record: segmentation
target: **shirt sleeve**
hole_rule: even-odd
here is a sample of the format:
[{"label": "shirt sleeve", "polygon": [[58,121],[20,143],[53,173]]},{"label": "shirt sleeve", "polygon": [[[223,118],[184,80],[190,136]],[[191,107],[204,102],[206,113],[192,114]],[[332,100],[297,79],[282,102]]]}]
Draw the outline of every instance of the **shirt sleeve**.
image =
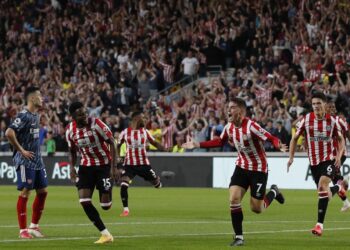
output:
[{"label": "shirt sleeve", "polygon": [[349,130],[349,126],[348,124],[344,119],[340,118],[339,119],[339,125],[341,126],[342,132],[347,132]]},{"label": "shirt sleeve", "polygon": [[212,148],[219,147],[223,146],[223,141],[219,138],[216,139],[208,141],[200,142],[200,148]]},{"label": "shirt sleeve", "polygon": [[272,135],[264,129],[258,124],[256,122],[252,122],[251,126],[250,127],[250,131],[260,139],[264,141],[265,141]]},{"label": "shirt sleeve", "polygon": [[74,143],[71,137],[71,132],[70,134],[71,130],[69,129],[71,125],[72,124],[69,124],[66,129],[65,136],[65,138],[67,142],[69,148],[72,148],[74,145]]},{"label": "shirt sleeve", "polygon": [[335,119],[335,125],[333,129],[333,137],[342,136],[342,128],[340,124],[340,120],[339,119]]},{"label": "shirt sleeve", "polygon": [[227,140],[228,136],[228,132],[229,124],[227,124],[224,128],[219,138],[208,141],[200,142],[200,148],[212,148],[219,147],[223,146],[225,141]]},{"label": "shirt sleeve", "polygon": [[227,130],[228,132],[228,130],[230,126],[228,123],[224,128],[220,135],[220,139],[223,141],[227,140],[229,136]]},{"label": "shirt sleeve", "polygon": [[276,137],[272,135],[267,131],[260,126],[260,125],[253,121],[250,127],[250,131],[256,136],[260,139],[264,141],[269,140],[273,144],[276,149],[279,149],[279,139]]},{"label": "shirt sleeve", "polygon": [[20,132],[22,130],[27,126],[29,121],[28,116],[24,113],[20,112],[16,117],[11,123],[9,126],[9,128],[13,129],[16,133],[16,134]]},{"label": "shirt sleeve", "polygon": [[298,122],[296,126],[297,130],[295,135],[298,136],[302,135],[304,133],[305,129],[305,116],[303,119]]},{"label": "shirt sleeve", "polygon": [[123,144],[125,142],[125,138],[126,130],[125,128],[119,135],[117,143],[119,145]]},{"label": "shirt sleeve", "polygon": [[96,119],[95,122],[95,128],[98,133],[107,141],[108,139],[113,138],[112,132],[111,131],[106,124],[101,121],[100,119]]},{"label": "shirt sleeve", "polygon": [[155,139],[147,129],[145,129],[146,136],[148,141],[152,144],[156,143],[155,142]]}]

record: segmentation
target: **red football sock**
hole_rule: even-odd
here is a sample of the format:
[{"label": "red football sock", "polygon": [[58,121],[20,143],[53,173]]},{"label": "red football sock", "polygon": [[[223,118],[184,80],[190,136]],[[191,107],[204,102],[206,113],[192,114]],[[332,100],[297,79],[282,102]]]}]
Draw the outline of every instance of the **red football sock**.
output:
[{"label": "red football sock", "polygon": [[47,192],[44,193],[38,193],[36,196],[32,206],[33,211],[32,216],[32,223],[37,225],[41,217],[44,207],[47,194]]},{"label": "red football sock", "polygon": [[18,198],[17,207],[17,211],[19,227],[21,229],[25,229],[27,226],[27,216],[26,212],[28,197],[24,197],[20,196]]}]

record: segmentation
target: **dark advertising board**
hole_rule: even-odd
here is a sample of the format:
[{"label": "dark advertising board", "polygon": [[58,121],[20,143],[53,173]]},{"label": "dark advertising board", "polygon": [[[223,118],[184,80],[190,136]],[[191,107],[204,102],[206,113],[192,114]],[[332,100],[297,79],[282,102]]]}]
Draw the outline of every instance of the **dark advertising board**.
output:
[{"label": "dark advertising board", "polygon": [[[174,157],[168,156],[164,157],[158,156],[160,157],[152,156],[150,160],[152,167],[158,175],[161,175],[164,186],[177,187],[212,187],[212,157]],[[43,157],[46,167],[48,177],[49,185],[72,185],[69,179],[70,165],[66,156],[58,156],[56,157]],[[0,156],[0,185],[15,185],[17,178],[15,167],[10,156]],[[131,185],[136,186],[147,186],[151,185],[138,177],[136,177]]]}]

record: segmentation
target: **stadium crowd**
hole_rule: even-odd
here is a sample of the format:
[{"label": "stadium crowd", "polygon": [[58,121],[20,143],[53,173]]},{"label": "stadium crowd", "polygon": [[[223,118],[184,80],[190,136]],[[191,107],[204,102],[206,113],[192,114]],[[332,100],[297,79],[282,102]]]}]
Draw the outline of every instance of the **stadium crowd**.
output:
[{"label": "stadium crowd", "polygon": [[[0,6],[0,151],[8,151],[10,147],[3,134],[10,121],[24,105],[23,93],[27,86],[39,85],[44,97],[45,106],[42,111],[40,135],[42,146],[49,142],[51,151],[67,151],[64,135],[66,126],[70,120],[67,108],[71,102],[78,100],[83,102],[90,116],[100,117],[111,129],[115,136],[129,124],[131,111],[139,109],[143,110],[147,121],[147,127],[158,141],[175,152],[184,152],[180,145],[191,138],[199,142],[220,135],[226,122],[226,100],[233,95],[245,99],[250,116],[284,143],[288,143],[295,130],[295,121],[311,108],[310,93],[315,90],[321,90],[336,101],[337,108],[349,121],[350,107],[350,2],[339,0],[327,0],[323,1],[307,0],[270,1],[238,0],[207,1],[199,0],[140,0],[97,0],[93,1],[83,0],[2,0]],[[196,83],[184,88],[176,98],[171,98],[172,85],[182,79],[185,84],[197,78]],[[223,71],[214,77],[206,67],[210,65],[221,65]],[[233,148],[228,144],[214,151],[229,151]],[[273,146],[266,142],[266,150],[273,150]]]}]

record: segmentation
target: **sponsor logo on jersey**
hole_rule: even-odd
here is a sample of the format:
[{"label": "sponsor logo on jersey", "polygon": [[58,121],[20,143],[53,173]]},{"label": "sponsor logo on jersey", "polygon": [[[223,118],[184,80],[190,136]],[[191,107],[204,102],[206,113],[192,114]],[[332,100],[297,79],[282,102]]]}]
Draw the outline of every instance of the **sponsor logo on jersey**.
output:
[{"label": "sponsor logo on jersey", "polygon": [[248,153],[252,152],[252,149],[250,147],[246,147],[241,145],[238,145],[238,151]]},{"label": "sponsor logo on jersey", "polygon": [[331,138],[327,136],[313,136],[315,137],[310,137],[310,141],[314,141],[316,142],[321,141],[330,142],[331,140]]}]

